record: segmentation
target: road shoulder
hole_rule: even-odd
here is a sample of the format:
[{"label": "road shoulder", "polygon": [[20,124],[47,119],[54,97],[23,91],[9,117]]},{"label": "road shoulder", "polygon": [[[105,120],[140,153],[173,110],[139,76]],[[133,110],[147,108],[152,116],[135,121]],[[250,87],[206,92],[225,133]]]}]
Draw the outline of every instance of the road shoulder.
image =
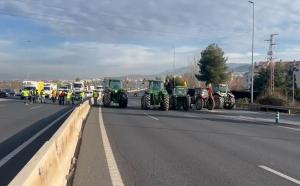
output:
[{"label": "road shoulder", "polygon": [[91,110],[83,131],[81,146],[79,152],[76,171],[74,176],[73,183],[74,186],[91,185],[103,185],[107,186],[111,185],[111,181],[107,164],[105,157],[105,153],[103,145],[99,122],[99,108],[92,108]]}]

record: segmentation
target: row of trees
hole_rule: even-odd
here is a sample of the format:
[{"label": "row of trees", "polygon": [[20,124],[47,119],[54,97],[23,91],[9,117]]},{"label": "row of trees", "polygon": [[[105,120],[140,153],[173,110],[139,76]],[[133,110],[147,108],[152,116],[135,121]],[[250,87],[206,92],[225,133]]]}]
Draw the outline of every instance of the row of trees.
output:
[{"label": "row of trees", "polygon": [[[278,94],[286,97],[290,97],[292,96],[293,78],[293,67],[279,63],[275,63],[274,74],[274,88],[275,94]],[[268,68],[261,68],[256,76],[255,75],[254,82],[254,90],[261,93],[262,94],[267,94],[268,90],[268,87],[269,83],[268,83],[270,71]],[[300,92],[297,88],[297,84],[295,83],[296,92],[295,93],[295,97],[299,99],[300,97]]]}]

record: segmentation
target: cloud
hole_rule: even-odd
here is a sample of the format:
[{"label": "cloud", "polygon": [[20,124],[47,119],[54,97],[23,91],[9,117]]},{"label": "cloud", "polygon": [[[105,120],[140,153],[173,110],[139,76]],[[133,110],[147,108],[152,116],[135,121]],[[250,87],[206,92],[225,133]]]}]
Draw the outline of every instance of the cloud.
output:
[{"label": "cloud", "polygon": [[[233,0],[200,0],[191,0],[187,1],[177,0],[122,0],[89,0],[88,2],[80,0],[55,0],[51,1],[17,0],[2,0],[0,4],[0,13],[12,15],[15,17],[27,20],[34,25],[50,28],[52,34],[59,38],[49,46],[38,43],[31,47],[17,46],[12,50],[0,53],[1,71],[8,71],[12,73],[24,73],[16,69],[16,65],[33,73],[43,71],[47,74],[57,77],[63,74],[70,78],[76,75],[84,76],[117,75],[129,73],[153,73],[171,68],[173,59],[173,47],[176,47],[176,66],[185,66],[195,55],[198,59],[201,51],[210,43],[218,43],[224,51],[230,62],[238,62],[251,63],[251,41],[252,11],[251,6],[247,1]],[[300,16],[299,12],[300,2],[296,1],[292,3],[286,0],[267,0],[255,2],[255,61],[265,60],[268,46],[264,40],[268,38],[270,33],[280,33],[276,40],[278,45],[275,49],[276,56],[280,59],[289,60],[293,58],[300,58],[298,52],[300,40],[294,37],[300,35]],[[0,48],[11,46],[16,43],[6,43],[0,40]],[[17,38],[20,36],[13,31],[12,36]],[[47,36],[42,36],[48,43]],[[24,32],[32,33],[25,28]]]},{"label": "cloud", "polygon": [[[173,66],[173,48],[154,48],[130,44],[111,44],[96,42],[65,42],[54,47],[44,48],[30,48],[23,50],[14,51],[14,53],[6,53],[4,58],[0,53],[0,64],[2,68],[1,71],[5,72],[9,71],[13,73],[17,73],[21,76],[25,76],[28,72],[33,75],[43,73],[44,77],[51,77],[51,74],[55,74],[55,77],[59,77],[65,79],[72,79],[76,76],[85,77],[83,78],[117,75],[115,76],[130,74],[149,74],[161,72],[170,68]],[[186,66],[188,63],[187,59],[191,54],[195,52],[196,48],[188,47],[180,47],[176,53],[176,67]]]}]

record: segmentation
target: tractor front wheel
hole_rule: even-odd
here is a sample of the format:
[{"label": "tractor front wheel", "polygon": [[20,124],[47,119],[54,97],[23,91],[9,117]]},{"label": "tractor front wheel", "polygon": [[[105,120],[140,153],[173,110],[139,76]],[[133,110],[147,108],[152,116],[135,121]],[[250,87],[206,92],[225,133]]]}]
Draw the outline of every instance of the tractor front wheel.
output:
[{"label": "tractor front wheel", "polygon": [[119,107],[123,108],[127,108],[128,100],[127,95],[125,93],[121,93],[119,103]]},{"label": "tractor front wheel", "polygon": [[215,105],[216,109],[223,109],[224,105],[224,98],[218,95],[215,95],[214,97],[215,101]]},{"label": "tractor front wheel", "polygon": [[207,101],[206,102],[206,106],[208,110],[213,110],[215,107],[215,101],[213,97],[209,97]]},{"label": "tractor front wheel", "polygon": [[105,92],[103,96],[103,103],[105,107],[106,107],[110,106],[111,100],[111,96],[110,92]]}]

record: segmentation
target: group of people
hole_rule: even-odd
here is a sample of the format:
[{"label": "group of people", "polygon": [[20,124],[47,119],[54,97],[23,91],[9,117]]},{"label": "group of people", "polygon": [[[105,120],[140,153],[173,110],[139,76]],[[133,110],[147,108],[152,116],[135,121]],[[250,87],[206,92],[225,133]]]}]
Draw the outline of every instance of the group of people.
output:
[{"label": "group of people", "polygon": [[22,91],[22,96],[24,99],[24,103],[27,104],[34,104],[38,102],[42,103],[46,103],[45,100],[45,94],[44,90],[41,90],[40,92],[37,90],[28,90],[26,89]]},{"label": "group of people", "polygon": [[[52,103],[56,103],[57,100],[58,102],[58,104],[61,105],[74,105],[75,100],[84,101],[85,95],[85,93],[84,92],[80,92],[80,93],[76,95],[74,91],[70,90],[66,91],[58,90],[52,90],[51,95],[49,95],[49,96],[52,101]],[[46,95],[43,89],[39,92],[38,90],[29,90],[25,89],[22,91],[22,95],[25,104],[33,104],[38,102],[42,103],[46,103]],[[97,103],[100,96],[100,93],[97,91],[93,91],[94,106],[95,105],[99,104]]]},{"label": "group of people", "polygon": [[[75,93],[71,90],[65,91],[61,91],[53,90],[51,94],[51,99],[53,103],[55,103],[57,99],[60,106],[61,105],[68,105],[72,104],[73,106],[75,98]],[[84,92],[80,92],[80,101],[83,101],[84,97]]]}]

